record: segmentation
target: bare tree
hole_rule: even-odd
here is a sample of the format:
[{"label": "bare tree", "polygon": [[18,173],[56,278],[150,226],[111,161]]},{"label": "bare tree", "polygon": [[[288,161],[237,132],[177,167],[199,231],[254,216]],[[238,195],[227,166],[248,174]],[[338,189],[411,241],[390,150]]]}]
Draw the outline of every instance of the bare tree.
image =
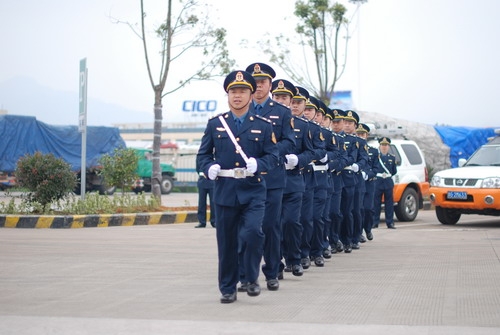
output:
[{"label": "bare tree", "polygon": [[[167,0],[167,6],[166,17],[160,25],[154,29],[155,34],[160,43],[160,62],[158,75],[155,80],[153,67],[154,59],[151,58],[148,43],[146,25],[146,13],[143,0],[140,0],[141,20],[140,31],[132,24],[115,20],[118,23],[125,23],[140,37],[142,41],[149,80],[154,93],[154,123],[152,193],[155,197],[160,198],[162,177],[160,166],[160,151],[162,130],[163,112],[162,100],[165,96],[178,90],[194,80],[205,80],[228,73],[235,62],[229,58],[226,42],[226,29],[218,28],[211,24],[208,19],[209,15],[200,11],[201,7],[195,0]],[[182,80],[174,82],[168,78],[174,63],[183,70]],[[202,58],[198,64],[188,61],[193,54],[198,58]],[[184,65],[180,62],[185,59]]]},{"label": "bare tree", "polygon": [[[299,20],[296,30],[297,34],[292,38],[286,37],[282,34],[276,37],[272,43],[269,39],[265,44],[265,52],[270,56],[270,60],[278,64],[295,84],[306,88],[314,95],[328,104],[333,95],[335,85],[344,73],[347,57],[347,49],[349,37],[349,21],[346,17],[347,7],[337,2],[330,6],[330,0],[298,0],[295,4],[294,14]],[[301,48],[295,48],[291,46],[298,43]],[[302,57],[295,51],[302,50]]]}]

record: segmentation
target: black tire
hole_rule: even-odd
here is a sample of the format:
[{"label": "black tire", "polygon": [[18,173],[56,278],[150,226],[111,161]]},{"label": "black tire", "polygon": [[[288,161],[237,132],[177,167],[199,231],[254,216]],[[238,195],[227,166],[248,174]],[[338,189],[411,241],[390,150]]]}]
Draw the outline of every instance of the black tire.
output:
[{"label": "black tire", "polygon": [[447,225],[455,225],[459,220],[461,216],[461,214],[458,210],[443,208],[439,206],[436,206],[435,209],[436,215],[438,219],[442,224]]},{"label": "black tire", "polygon": [[412,188],[406,188],[398,204],[395,209],[395,214],[399,221],[403,222],[407,222],[414,221],[418,214],[419,206],[419,201],[417,192]]},{"label": "black tire", "polygon": [[160,186],[161,190],[161,194],[168,194],[172,191],[174,184],[172,177],[168,175],[163,175],[162,177],[162,181]]}]

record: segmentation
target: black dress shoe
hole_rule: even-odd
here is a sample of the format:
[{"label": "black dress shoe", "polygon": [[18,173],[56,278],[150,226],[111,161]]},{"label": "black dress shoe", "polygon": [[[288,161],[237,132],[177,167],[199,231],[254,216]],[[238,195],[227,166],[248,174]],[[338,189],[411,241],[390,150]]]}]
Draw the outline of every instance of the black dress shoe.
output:
[{"label": "black dress shoe", "polygon": [[314,258],[314,264],[318,267],[323,267],[324,265],[324,258],[321,256],[319,256]]},{"label": "black dress shoe", "polygon": [[205,228],[206,226],[206,225],[199,223],[201,224],[196,225],[195,228]]},{"label": "black dress shoe", "polygon": [[308,269],[310,267],[311,263],[309,258],[308,257],[306,258],[302,258],[301,260],[301,264],[303,268],[304,269]]},{"label": "black dress shoe", "polygon": [[342,242],[340,241],[338,241],[336,245],[336,248],[337,252],[341,252],[344,251],[344,246]]},{"label": "black dress shoe", "polygon": [[338,252],[336,246],[332,245],[330,246],[331,254],[336,254]]},{"label": "black dress shoe", "polygon": [[345,245],[344,246],[344,252],[347,253],[351,253],[352,251],[352,246],[349,244]]},{"label": "black dress shoe", "polygon": [[216,224],[215,223],[211,223],[211,225],[214,229],[216,226]]},{"label": "black dress shoe", "polygon": [[292,266],[292,274],[295,276],[302,276],[303,274],[303,268],[301,264],[297,264]]},{"label": "black dress shoe", "polygon": [[360,243],[365,243],[367,241],[365,237],[362,235],[360,237]]},{"label": "black dress shoe", "polygon": [[353,243],[351,247],[353,250],[357,250],[361,248],[360,247],[358,243]]},{"label": "black dress shoe", "polygon": [[261,291],[261,290],[260,286],[258,282],[256,282],[248,284],[247,290],[247,294],[252,297],[260,295]]},{"label": "black dress shoe", "polygon": [[265,282],[267,282],[267,286],[268,290],[273,291],[277,291],[279,288],[279,283],[278,279],[270,279]]},{"label": "black dress shoe", "polygon": [[284,279],[284,275],[283,271],[279,271],[281,272],[278,272],[278,276],[277,278],[278,280],[282,280]]},{"label": "black dress shoe", "polygon": [[330,255],[332,254],[330,249],[328,248],[326,250],[325,248],[323,252],[323,256],[325,259],[329,259],[333,256]]},{"label": "black dress shoe", "polygon": [[235,292],[231,293],[227,293],[222,295],[220,299],[220,302],[224,304],[227,303],[232,303],[236,301],[237,299],[237,293]]},{"label": "black dress shoe", "polygon": [[237,289],[238,292],[247,292],[248,286],[250,284],[246,283],[241,283],[241,284]]},{"label": "black dress shoe", "polygon": [[372,229],[377,228],[378,228],[378,225],[374,225],[373,224]]},{"label": "black dress shoe", "polygon": [[388,225],[387,228],[390,229],[395,229],[397,228],[393,225]]},{"label": "black dress shoe", "polygon": [[286,265],[284,269],[284,272],[292,272],[292,266],[290,265]]},{"label": "black dress shoe", "polygon": [[373,240],[373,235],[370,231],[368,234],[367,232],[367,239],[369,240]]}]

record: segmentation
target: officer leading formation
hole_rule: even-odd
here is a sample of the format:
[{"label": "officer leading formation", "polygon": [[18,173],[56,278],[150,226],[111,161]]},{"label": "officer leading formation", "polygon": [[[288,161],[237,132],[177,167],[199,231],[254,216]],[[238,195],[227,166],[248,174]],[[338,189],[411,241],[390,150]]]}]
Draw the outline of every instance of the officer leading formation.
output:
[{"label": "officer leading formation", "polygon": [[395,157],[389,153],[390,138],[380,139],[380,150],[368,146],[366,140],[370,130],[366,124],[361,123],[355,111],[332,110],[321,100],[309,94],[307,90],[285,79],[276,79],[275,69],[264,63],[252,63],[244,70],[233,71],[226,77],[223,85],[228,97],[229,111],[213,117],[208,121],[197,157],[197,165],[200,175],[213,182],[213,204],[218,252],[218,284],[221,294],[220,303],[232,303],[236,301],[238,292],[244,292],[252,298],[261,294],[261,287],[258,279],[261,271],[265,278],[267,291],[278,291],[286,272],[298,277],[303,276],[312,265],[319,268],[327,265],[333,254],[341,252],[348,254],[360,248],[361,244],[374,238],[372,228],[378,227],[382,197],[384,198],[387,228],[394,228],[392,194],[392,177],[397,173]]}]

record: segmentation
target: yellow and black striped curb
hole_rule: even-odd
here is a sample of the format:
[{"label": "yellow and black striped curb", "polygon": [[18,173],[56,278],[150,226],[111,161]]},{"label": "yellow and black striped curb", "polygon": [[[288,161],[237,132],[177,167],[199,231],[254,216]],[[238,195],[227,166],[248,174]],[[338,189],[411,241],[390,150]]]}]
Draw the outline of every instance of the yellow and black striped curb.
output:
[{"label": "yellow and black striped curb", "polygon": [[75,228],[98,227],[129,226],[167,224],[172,224],[198,221],[196,212],[168,212],[148,213],[118,214],[86,215],[63,215],[59,216],[55,215],[0,215],[0,228]]}]

